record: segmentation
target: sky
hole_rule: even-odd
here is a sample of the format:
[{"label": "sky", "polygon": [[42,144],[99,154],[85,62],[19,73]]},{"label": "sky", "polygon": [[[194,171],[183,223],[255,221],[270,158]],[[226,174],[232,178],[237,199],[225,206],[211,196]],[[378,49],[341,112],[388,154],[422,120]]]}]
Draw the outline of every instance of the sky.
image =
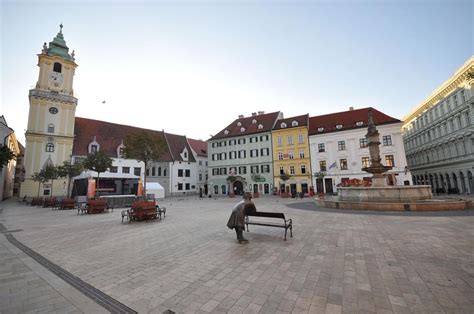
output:
[{"label": "sky", "polygon": [[312,116],[370,106],[401,120],[452,75],[473,53],[473,1],[452,0],[448,1],[356,1],[82,1],[12,1],[0,0],[1,38],[0,112],[23,145],[29,110],[28,92],[38,81],[37,55],[41,52],[43,43],[52,41],[63,22],[63,34],[70,51],[74,50],[77,65],[74,81],[74,91],[78,101],[76,116],[159,130],[205,141],[242,115],[248,116],[257,111],[273,112],[282,111],[285,117],[307,114]]}]

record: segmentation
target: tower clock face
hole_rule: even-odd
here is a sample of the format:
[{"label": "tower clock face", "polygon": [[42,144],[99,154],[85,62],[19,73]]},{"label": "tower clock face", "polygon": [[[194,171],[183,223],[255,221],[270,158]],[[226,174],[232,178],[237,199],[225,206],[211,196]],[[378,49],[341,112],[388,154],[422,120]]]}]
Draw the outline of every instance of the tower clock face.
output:
[{"label": "tower clock face", "polygon": [[62,73],[60,73],[52,71],[49,76],[49,81],[53,86],[58,87],[62,85],[63,81],[63,77]]}]

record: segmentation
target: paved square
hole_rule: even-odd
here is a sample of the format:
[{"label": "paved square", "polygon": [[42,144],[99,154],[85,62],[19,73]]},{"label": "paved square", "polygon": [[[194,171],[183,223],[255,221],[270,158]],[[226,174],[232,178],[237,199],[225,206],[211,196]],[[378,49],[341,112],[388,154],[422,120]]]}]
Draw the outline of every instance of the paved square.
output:
[{"label": "paved square", "polygon": [[[390,313],[473,313],[474,306],[474,212],[439,214],[381,214],[334,211],[317,209],[309,199],[299,200],[272,198],[255,199],[258,210],[282,212],[294,221],[293,238],[283,241],[284,229],[254,226],[245,235],[251,243],[239,246],[234,232],[225,226],[236,199],[200,199],[188,197],[167,199],[159,204],[167,207],[166,219],[160,221],[121,223],[120,208],[109,214],[79,215],[74,210],[62,211],[24,206],[14,201],[0,202],[0,223],[19,241],[44,257],[108,295],[140,313],[161,313],[167,310],[182,313]],[[98,312],[101,308],[74,288],[69,287],[11,244],[0,233],[0,313],[10,313],[34,311],[56,312]]]}]

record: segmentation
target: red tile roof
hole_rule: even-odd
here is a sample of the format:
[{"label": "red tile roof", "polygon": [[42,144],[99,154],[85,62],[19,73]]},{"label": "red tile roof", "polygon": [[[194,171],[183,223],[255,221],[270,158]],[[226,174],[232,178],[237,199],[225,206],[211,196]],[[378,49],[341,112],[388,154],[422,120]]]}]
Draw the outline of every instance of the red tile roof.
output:
[{"label": "red tile roof", "polygon": [[[308,122],[309,114],[305,114],[305,115],[298,116],[282,119],[277,120],[277,121],[273,130],[285,129],[290,128],[296,127],[307,126]],[[292,126],[293,121],[295,121],[299,124],[296,126]],[[287,126],[285,128],[281,127],[282,123],[285,123]]]},{"label": "red tile roof", "polygon": [[167,141],[169,149],[169,150],[174,161],[185,161],[181,156],[182,151],[183,153],[184,148],[186,148],[188,152],[188,160],[185,160],[191,162],[195,162],[195,160],[191,150],[191,148],[188,143],[185,136],[172,134],[168,133],[165,133],[165,137]]},{"label": "red tile roof", "polygon": [[[385,114],[371,107],[358,109],[324,115],[309,117],[309,135],[314,135],[328,133],[330,132],[343,131],[350,129],[361,128],[367,128],[368,124],[368,111],[372,109],[373,120],[375,125],[379,125],[402,122],[401,121]],[[357,122],[363,122],[363,124],[358,127]],[[340,129],[336,128],[337,125],[343,125]],[[323,131],[319,131],[317,130],[323,127]]]},{"label": "red tile roof", "polygon": [[190,139],[188,137],[188,141],[191,147],[196,153],[199,156],[203,157],[207,157],[208,156],[207,152],[208,146],[207,148],[207,143],[206,141]]},{"label": "red tile roof", "polygon": [[[281,112],[273,112],[273,113],[253,115],[249,117],[245,117],[237,119],[210,139],[211,140],[233,137],[242,136],[264,132],[268,132],[272,130]],[[264,127],[261,129],[257,129],[260,124]],[[245,132],[241,132],[242,127],[245,128]],[[256,119],[256,124],[251,122]],[[242,125],[237,125],[240,123]]]},{"label": "red tile roof", "polygon": [[[161,137],[164,141],[164,136],[162,131],[157,131],[124,125],[84,118],[76,117],[75,120],[75,135],[73,147],[73,155],[79,156],[88,154],[88,144],[93,141],[95,137],[100,146],[100,150],[105,152],[108,156],[116,158],[117,156],[117,149],[127,135],[140,131],[146,131],[151,133],[156,136]],[[160,157],[159,161],[173,161],[170,153],[166,152]]]}]

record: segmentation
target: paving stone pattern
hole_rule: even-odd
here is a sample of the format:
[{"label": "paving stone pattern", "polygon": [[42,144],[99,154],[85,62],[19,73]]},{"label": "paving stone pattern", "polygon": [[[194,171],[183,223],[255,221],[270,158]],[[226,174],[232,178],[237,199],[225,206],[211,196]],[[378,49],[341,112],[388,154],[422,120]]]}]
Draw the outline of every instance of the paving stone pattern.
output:
[{"label": "paving stone pattern", "polygon": [[[255,200],[258,210],[282,212],[294,221],[293,238],[283,241],[284,229],[252,226],[250,233],[244,233],[251,243],[242,245],[237,243],[234,231],[227,229],[226,224],[232,207],[239,199],[210,199],[184,198],[165,200],[159,204],[167,207],[166,219],[160,221],[121,223],[120,210],[99,215],[77,215],[76,211],[58,211],[21,205],[13,201],[1,203],[0,222],[9,230],[24,230],[13,233],[16,239],[47,259],[139,313],[160,313],[169,310],[180,313],[461,313],[474,313],[474,215],[417,216],[413,215],[378,215],[308,210],[308,199],[300,200],[272,198]],[[36,290],[48,287],[47,283],[40,284],[31,270],[22,266],[17,256],[0,245],[0,277],[0,312],[23,312],[21,304],[34,304]],[[29,287],[32,293],[15,293],[15,287]],[[60,301],[60,291],[52,291],[48,299]],[[24,280],[18,272],[27,274],[32,278]],[[3,300],[4,293],[8,293],[8,301]]]}]

